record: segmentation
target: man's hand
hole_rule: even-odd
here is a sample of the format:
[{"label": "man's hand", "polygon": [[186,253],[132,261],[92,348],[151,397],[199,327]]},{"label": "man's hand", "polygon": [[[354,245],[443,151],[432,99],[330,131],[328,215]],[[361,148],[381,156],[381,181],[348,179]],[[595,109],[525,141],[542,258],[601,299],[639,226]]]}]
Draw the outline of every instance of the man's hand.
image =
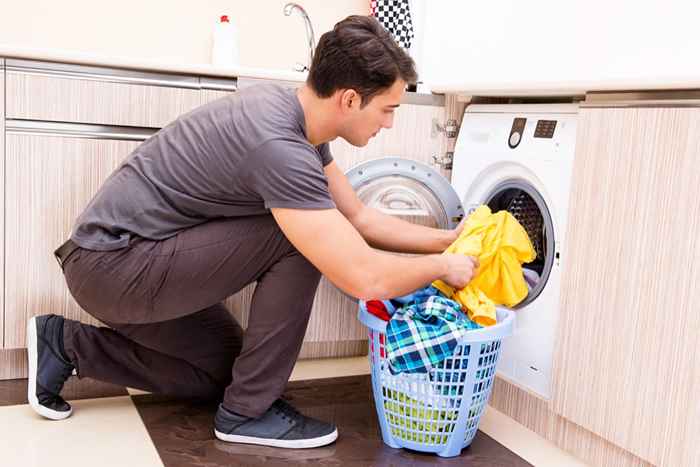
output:
[{"label": "man's hand", "polygon": [[461,254],[452,254],[449,253],[442,255],[447,263],[447,271],[440,279],[455,289],[460,289],[464,287],[472,280],[479,265],[478,259],[472,256],[468,256]]},{"label": "man's hand", "polygon": [[457,227],[451,230],[452,239],[450,243],[450,244],[456,240],[464,229],[465,222],[467,217],[465,215],[460,222]]}]

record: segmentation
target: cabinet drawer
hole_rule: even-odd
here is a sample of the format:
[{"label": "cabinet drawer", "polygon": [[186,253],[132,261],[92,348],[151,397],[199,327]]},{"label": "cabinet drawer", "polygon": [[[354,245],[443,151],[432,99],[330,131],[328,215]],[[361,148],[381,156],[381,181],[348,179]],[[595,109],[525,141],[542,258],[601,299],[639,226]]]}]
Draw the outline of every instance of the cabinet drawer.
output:
[{"label": "cabinet drawer", "polygon": [[91,67],[16,60],[7,60],[6,79],[7,98],[6,107],[7,118],[39,120],[157,128],[163,127],[181,115],[200,105],[200,80],[196,77],[175,76]]}]

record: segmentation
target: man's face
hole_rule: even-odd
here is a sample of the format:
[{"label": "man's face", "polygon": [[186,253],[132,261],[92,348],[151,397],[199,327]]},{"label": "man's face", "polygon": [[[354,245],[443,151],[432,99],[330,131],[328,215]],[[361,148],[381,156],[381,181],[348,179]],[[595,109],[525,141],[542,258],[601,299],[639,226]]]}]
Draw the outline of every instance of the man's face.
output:
[{"label": "man's face", "polygon": [[394,111],[399,105],[403,95],[406,83],[398,78],[391,87],[373,97],[368,104],[361,108],[359,95],[355,99],[347,116],[342,137],[352,145],[360,147],[366,146],[371,138],[377,135],[382,128],[389,128],[393,127]]}]

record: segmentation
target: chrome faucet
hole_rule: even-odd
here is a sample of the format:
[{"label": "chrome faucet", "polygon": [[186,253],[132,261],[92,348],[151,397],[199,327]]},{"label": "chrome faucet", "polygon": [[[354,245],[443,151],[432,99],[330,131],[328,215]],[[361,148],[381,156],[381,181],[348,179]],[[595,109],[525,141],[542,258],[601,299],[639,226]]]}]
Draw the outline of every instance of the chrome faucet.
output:
[{"label": "chrome faucet", "polygon": [[308,15],[303,7],[296,3],[290,2],[285,5],[283,11],[285,16],[290,16],[294,10],[297,10],[304,20],[309,51],[309,57],[308,64],[304,65],[297,63],[295,67],[295,71],[309,71],[312,62],[315,45],[315,37],[312,25]]}]

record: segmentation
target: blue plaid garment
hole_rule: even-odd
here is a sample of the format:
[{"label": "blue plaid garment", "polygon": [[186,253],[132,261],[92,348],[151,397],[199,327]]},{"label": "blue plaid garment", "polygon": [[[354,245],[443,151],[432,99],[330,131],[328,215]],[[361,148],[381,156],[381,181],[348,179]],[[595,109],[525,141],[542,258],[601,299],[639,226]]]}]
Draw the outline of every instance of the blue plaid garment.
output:
[{"label": "blue plaid garment", "polygon": [[392,374],[405,373],[426,373],[433,367],[451,356],[461,337],[470,330],[481,328],[481,326],[468,319],[457,302],[446,298],[435,287],[429,286],[414,293],[394,300],[404,304],[403,308],[397,308],[386,327],[386,346],[389,368]]}]

